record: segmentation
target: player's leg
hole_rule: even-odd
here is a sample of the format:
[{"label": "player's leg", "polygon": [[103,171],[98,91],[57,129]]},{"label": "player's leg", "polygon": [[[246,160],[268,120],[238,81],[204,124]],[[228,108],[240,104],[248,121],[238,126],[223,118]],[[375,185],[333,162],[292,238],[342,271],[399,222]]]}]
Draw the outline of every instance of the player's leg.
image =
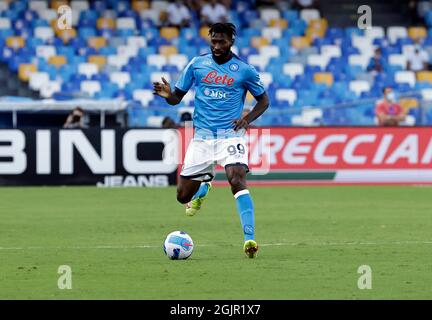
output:
[{"label": "player's leg", "polygon": [[199,211],[211,188],[211,183],[209,182],[202,182],[198,190],[194,195],[189,203],[187,203],[186,208],[186,214],[190,216],[194,215]]},{"label": "player's leg", "polygon": [[182,204],[186,204],[191,201],[193,197],[197,192],[200,188],[201,182],[199,181],[194,180],[185,178],[180,176],[179,181],[177,187],[177,201],[181,203]]},{"label": "player's leg", "polygon": [[231,186],[231,190],[237,203],[237,208],[240,218],[245,241],[244,246],[244,251],[249,258],[255,258],[258,250],[258,246],[255,240],[255,230],[254,207],[252,198],[246,185],[246,177],[248,170],[247,165],[240,163],[235,164],[229,164],[225,166],[226,175]]},{"label": "player's leg", "polygon": [[210,181],[214,178],[214,166],[212,162],[209,158],[210,152],[208,152],[209,144],[204,141],[199,141],[193,140],[189,146],[185,158],[177,189],[177,197],[178,201],[186,205],[186,214],[191,216],[196,214],[201,207],[211,187]]},{"label": "player's leg", "polygon": [[203,182],[182,177],[180,178],[177,189],[177,200],[181,203],[186,205],[186,215],[193,216],[200,210],[202,205],[208,194],[211,187],[211,182]]}]

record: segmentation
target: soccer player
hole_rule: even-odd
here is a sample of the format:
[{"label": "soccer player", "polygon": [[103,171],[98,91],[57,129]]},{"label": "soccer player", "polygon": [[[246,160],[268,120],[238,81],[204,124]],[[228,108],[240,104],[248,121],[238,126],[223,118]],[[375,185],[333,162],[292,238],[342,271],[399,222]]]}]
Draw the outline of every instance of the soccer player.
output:
[{"label": "soccer player", "polygon": [[[248,170],[248,151],[244,136],[249,124],[262,115],[269,105],[269,99],[254,67],[241,60],[231,50],[235,40],[236,32],[235,26],[231,23],[215,23],[209,29],[211,53],[193,58],[185,68],[172,91],[169,83],[163,77],[161,82],[154,82],[154,93],[166,99],[168,104],[175,105],[179,103],[191,87],[195,84],[195,105],[193,117],[194,131],[194,137],[188,147],[185,157],[177,188],[177,200],[181,203],[186,205],[186,214],[193,215],[199,210],[209,191],[214,175],[215,165],[218,164],[224,167],[233,194],[236,201],[244,236],[244,251],[249,258],[255,258],[258,250],[258,245],[255,238],[254,208],[252,199],[246,185],[246,177]],[[247,91],[251,92],[257,102],[254,108],[247,114],[241,117]]]}]

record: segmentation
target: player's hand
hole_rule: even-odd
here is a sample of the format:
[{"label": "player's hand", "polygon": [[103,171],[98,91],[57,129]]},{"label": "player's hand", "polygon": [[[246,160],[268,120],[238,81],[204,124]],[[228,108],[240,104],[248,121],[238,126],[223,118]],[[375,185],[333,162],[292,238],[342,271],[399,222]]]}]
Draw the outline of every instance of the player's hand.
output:
[{"label": "player's hand", "polygon": [[247,129],[249,125],[248,121],[243,118],[244,119],[238,119],[233,121],[234,125],[234,130],[237,131],[241,129]]},{"label": "player's hand", "polygon": [[163,83],[158,82],[154,82],[153,85],[153,93],[160,96],[164,98],[166,98],[170,97],[171,93],[171,89],[170,85],[164,77],[162,77],[162,79]]}]

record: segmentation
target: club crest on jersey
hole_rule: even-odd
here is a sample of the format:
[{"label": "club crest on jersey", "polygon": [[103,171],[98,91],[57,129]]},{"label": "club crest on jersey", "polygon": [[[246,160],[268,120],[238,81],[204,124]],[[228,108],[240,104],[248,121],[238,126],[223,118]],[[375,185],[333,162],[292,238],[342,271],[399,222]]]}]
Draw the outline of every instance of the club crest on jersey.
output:
[{"label": "club crest on jersey", "polygon": [[230,86],[232,86],[235,80],[235,79],[230,77],[226,74],[222,75],[219,75],[215,70],[211,71],[202,79],[202,82],[204,82],[208,84],[220,84]]},{"label": "club crest on jersey", "polygon": [[230,65],[229,68],[231,71],[235,72],[239,69],[239,65],[236,63],[234,63]]}]

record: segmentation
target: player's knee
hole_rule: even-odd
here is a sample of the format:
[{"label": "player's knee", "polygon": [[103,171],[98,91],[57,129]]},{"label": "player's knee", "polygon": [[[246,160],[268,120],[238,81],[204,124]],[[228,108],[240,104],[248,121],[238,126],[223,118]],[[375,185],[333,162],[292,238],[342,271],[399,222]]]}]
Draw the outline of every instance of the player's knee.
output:
[{"label": "player's knee", "polygon": [[191,200],[191,196],[181,190],[177,190],[177,201],[181,203],[181,204],[185,204],[189,202]]},{"label": "player's knee", "polygon": [[245,178],[240,174],[234,174],[230,177],[229,178],[229,182],[231,186],[233,189],[237,189],[244,188],[245,186]]}]

